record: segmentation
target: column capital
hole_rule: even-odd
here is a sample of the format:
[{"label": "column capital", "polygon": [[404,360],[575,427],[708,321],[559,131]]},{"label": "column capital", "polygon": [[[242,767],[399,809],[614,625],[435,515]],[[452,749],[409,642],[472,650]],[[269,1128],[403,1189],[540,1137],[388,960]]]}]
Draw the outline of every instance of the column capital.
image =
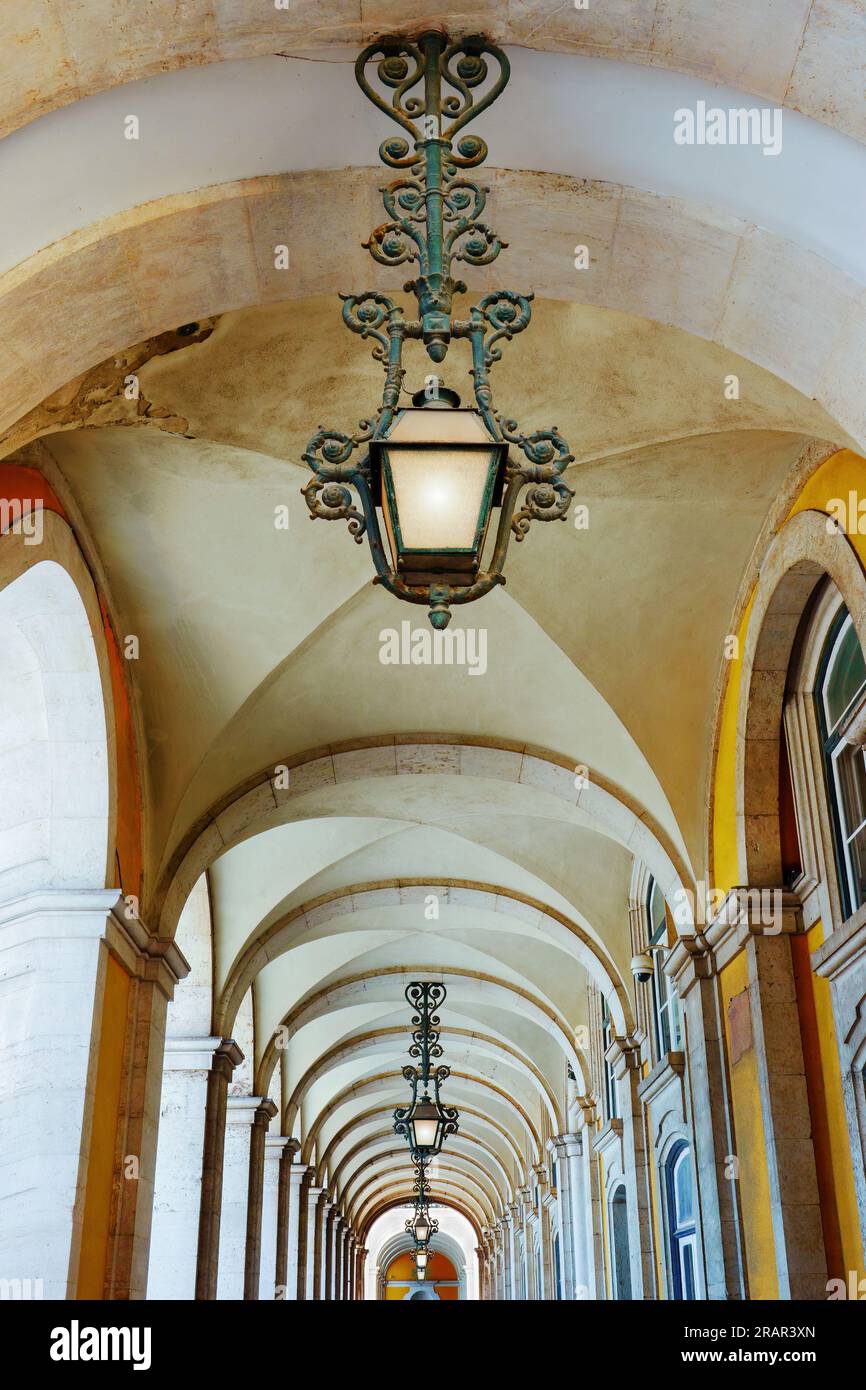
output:
[{"label": "column capital", "polygon": [[234,1070],[244,1059],[244,1055],[236,1042],[232,1039],[221,1039],[216,1048],[212,1060],[211,1069],[221,1075],[226,1082],[230,1082]]},{"label": "column capital", "polygon": [[802,905],[796,894],[782,887],[751,888],[746,886],[736,886],[729,891],[712,921],[705,929],[704,936],[713,953],[715,967],[719,971],[736,956],[748,938],[797,934],[803,931]]},{"label": "column capital", "polygon": [[640,1048],[633,1038],[627,1036],[620,1038],[616,1036],[604,1053],[605,1059],[611,1068],[615,1080],[619,1081],[624,1080],[629,1071],[639,1073],[641,1068]]},{"label": "column capital", "polygon": [[255,1111],[253,1119],[254,1124],[267,1130],[278,1109],[274,1102],[268,1098],[265,1098],[260,1101]]},{"label": "column capital", "polygon": [[252,1127],[258,1123],[262,1123],[258,1119],[259,1112],[263,1104],[263,1098],[258,1096],[236,1095],[229,1095],[227,1101],[226,1123],[235,1125]]},{"label": "column capital", "polygon": [[265,1148],[266,1154],[273,1156],[282,1162],[286,1147],[289,1142],[286,1136],[280,1135],[273,1135],[267,1134],[265,1141]]},{"label": "column capital", "polygon": [[199,1037],[176,1037],[168,1036],[165,1041],[164,1064],[164,1071],[209,1071],[212,1065],[215,1051],[223,1040],[219,1036]]}]

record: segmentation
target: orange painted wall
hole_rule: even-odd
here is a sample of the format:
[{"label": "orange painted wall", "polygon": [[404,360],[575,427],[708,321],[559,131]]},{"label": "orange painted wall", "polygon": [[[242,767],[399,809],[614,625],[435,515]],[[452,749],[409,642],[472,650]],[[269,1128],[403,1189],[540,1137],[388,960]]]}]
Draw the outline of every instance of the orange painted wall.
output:
[{"label": "orange painted wall", "polygon": [[108,955],[101,1012],[101,1029],[82,1238],[79,1261],[78,1298],[102,1299],[106,1271],[115,1167],[115,1147],[120,1106],[127,1016],[131,985],[131,978],[113,956]]},{"label": "orange painted wall", "polygon": [[[415,1283],[415,1257],[409,1252],[405,1252],[394,1259],[389,1266],[386,1275],[385,1301],[395,1301],[405,1298],[410,1290],[406,1285]],[[441,1252],[432,1251],[429,1260],[426,1281],[432,1284],[440,1300],[446,1301],[457,1300],[460,1292],[457,1287],[437,1284],[437,1280],[456,1281],[458,1276],[452,1262]]]},{"label": "orange painted wall", "polygon": [[[85,1193],[84,1225],[79,1263],[79,1297],[101,1298],[105,1276],[113,1185],[116,1134],[120,1116],[120,1089],[131,979],[120,963],[109,956],[101,1004],[101,1017],[93,1021],[100,1037],[91,1143]],[[109,665],[115,738],[116,778],[115,870],[110,882],[126,895],[142,896],[142,865],[141,786],[139,775],[134,727],[121,653],[101,594],[99,600]],[[68,521],[62,503],[38,469],[0,462],[0,496],[8,501],[38,501]]]}]

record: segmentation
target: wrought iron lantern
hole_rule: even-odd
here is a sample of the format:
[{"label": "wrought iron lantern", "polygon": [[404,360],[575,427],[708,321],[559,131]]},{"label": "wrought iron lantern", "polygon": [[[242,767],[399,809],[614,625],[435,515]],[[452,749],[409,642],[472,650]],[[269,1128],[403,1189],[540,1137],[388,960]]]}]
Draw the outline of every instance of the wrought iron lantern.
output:
[{"label": "wrought iron lantern", "polygon": [[[363,50],[355,64],[356,78],[366,96],[407,134],[382,141],[379,158],[400,175],[382,194],[389,221],[375,230],[365,244],[376,263],[390,268],[417,261],[418,275],[403,288],[417,298],[418,315],[408,319],[391,298],[374,290],[343,296],[343,319],[350,330],[374,341],[373,355],[386,369],[382,403],[352,436],[320,426],[303,455],[314,475],[303,490],[312,519],[345,520],[357,544],[367,537],[378,581],[401,600],[427,606],[433,627],[446,628],[453,604],[470,603],[505,581],[503,571],[510,537],[522,542],[532,522],[565,519],[573,493],[562,477],[573,456],[555,426],[528,435],[495,407],[488,374],[508,341],[528,327],[532,296],[501,289],[485,295],[460,318],[452,316],[454,294],[466,293],[466,285],[451,274],[456,262],[478,267],[492,263],[505,244],[481,219],[487,191],[466,175],[488,156],[483,138],[459,133],[494,102],[507,84],[511,68],[504,53],[479,35],[453,42],[433,31],[413,41],[399,36],[380,39]],[[443,362],[453,339],[469,342],[475,402],[468,408],[434,376],[412,398],[412,406],[402,409],[404,342],[421,341],[434,365]],[[500,509],[491,554],[484,556],[493,509]],[[373,61],[381,91],[373,87],[365,69]],[[510,458],[509,444],[523,456]]]},{"label": "wrought iron lantern", "polygon": [[429,1256],[429,1251],[425,1248],[418,1248],[415,1253],[416,1268],[418,1272],[419,1277],[423,1278],[426,1272]]},{"label": "wrought iron lantern", "polygon": [[[432,1065],[444,1052],[439,1040],[439,1017],[435,1011],[445,1000],[446,990],[443,985],[433,982],[413,982],[406,988],[405,997],[414,1011],[412,1021],[413,1032],[409,1055],[418,1059],[418,1066],[408,1065],[403,1068],[403,1077],[411,1083],[412,1095],[410,1105],[394,1110],[395,1133],[408,1139],[411,1157],[420,1167],[422,1184],[424,1180],[424,1165],[434,1155],[440,1152],[445,1138],[458,1130],[458,1111],[452,1107],[444,1106],[440,1099],[440,1085],[450,1074],[450,1067]],[[419,1097],[419,1087],[423,1088]]]},{"label": "wrought iron lantern", "polygon": [[418,1170],[414,1185],[416,1195],[414,1199],[414,1214],[405,1223],[405,1231],[412,1236],[417,1246],[428,1244],[431,1236],[439,1231],[438,1221],[431,1217],[429,1205],[430,1184],[426,1176],[426,1161],[417,1160],[416,1165]]}]

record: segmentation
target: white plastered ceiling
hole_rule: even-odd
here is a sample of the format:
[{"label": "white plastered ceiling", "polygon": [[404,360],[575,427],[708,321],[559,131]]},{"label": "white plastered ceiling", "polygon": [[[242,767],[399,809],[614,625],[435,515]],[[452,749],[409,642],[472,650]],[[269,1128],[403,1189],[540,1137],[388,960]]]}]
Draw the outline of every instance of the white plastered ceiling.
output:
[{"label": "white plastered ceiling", "polygon": [[[513,87],[479,127],[492,144],[490,219],[512,247],[469,287],[537,289],[533,323],[493,372],[496,399],[527,428],[561,427],[577,459],[568,474],[590,526],[537,526],[509,558],[507,587],[452,620],[486,631],[486,672],[381,664],[381,631],[421,617],[370,586],[369,557],[337,526],[306,519],[301,452],[319,422],[348,430],[374,407],[382,378],[365,345],[342,329],[335,293],[403,282],[369,264],[357,244],[382,217],[370,164],[387,127],[355,89],[346,46],[405,23],[404,6],[332,3],[277,12],[252,4],[149,6],[146,26],[106,1],[68,9],[28,1],[0,21],[12,58],[0,105],[0,176],[17,191],[0,235],[0,400],[15,447],[42,435],[47,469],[87,537],[119,633],[141,641],[130,675],[143,735],[148,899],[157,907],[181,856],[202,841],[204,877],[178,935],[194,964],[190,996],[242,1040],[248,1056],[235,1084],[277,1094],[286,1124],[359,1219],[412,1178],[389,1115],[402,1102],[409,1015],[402,989],[421,972],[448,983],[442,1035],[453,1071],[446,1097],[466,1114],[434,1181],[481,1225],[496,1217],[590,1085],[583,1046],[589,978],[607,993],[619,1032],[633,1024],[628,895],[634,853],[668,855],[682,881],[705,874],[707,784],[721,653],[751,553],[813,439],[847,446],[866,437],[862,364],[866,341],[861,8],[820,2],[774,6],[622,0],[582,12],[546,1],[473,7],[473,23],[512,45]],[[768,101],[785,106],[783,152],[675,147],[672,112],[703,98],[722,106]],[[80,375],[153,335],[211,315],[221,316],[209,337],[151,358],[138,372],[150,413],[95,392],[79,401]],[[260,788],[277,766],[356,758],[355,767],[283,802]],[[456,777],[453,752],[401,764],[398,744],[416,735],[468,752],[474,775]],[[607,819],[561,792],[582,765],[609,797]],[[467,363],[454,347],[446,378],[465,393]],[[289,277],[272,271],[273,245],[290,244]],[[585,241],[592,265],[582,278],[572,257]],[[142,138],[124,140],[123,118],[138,115]],[[274,509],[289,506],[289,531],[274,528]],[[722,389],[732,373],[740,380],[735,402]],[[534,781],[522,772],[545,749]]]}]

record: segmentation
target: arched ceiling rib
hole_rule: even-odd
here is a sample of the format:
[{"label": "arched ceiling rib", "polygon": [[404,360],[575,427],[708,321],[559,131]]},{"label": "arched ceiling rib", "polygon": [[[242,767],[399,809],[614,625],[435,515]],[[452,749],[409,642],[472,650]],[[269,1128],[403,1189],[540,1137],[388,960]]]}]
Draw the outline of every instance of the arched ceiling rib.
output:
[{"label": "arched ceiling rib", "polygon": [[[315,63],[274,58],[205,66],[113,90],[48,117],[0,143],[0,176],[21,195],[7,207],[0,247],[0,270],[16,265],[41,248],[138,204],[268,172],[277,173],[362,166],[374,162],[380,141],[394,130],[356,87],[352,69],[355,53],[345,53],[341,63]],[[582,56],[514,51],[510,86],[493,110],[479,118],[479,130],[489,140],[491,165],[624,184],[705,205],[762,227],[862,279],[866,265],[860,230],[866,209],[866,149],[822,124],[786,111],[777,149],[768,158],[758,144],[682,146],[674,141],[674,113],[698,104],[741,110],[751,104],[743,91],[713,87],[706,80]],[[137,139],[124,138],[129,112],[140,122]]]},{"label": "arched ceiling rib", "polygon": [[[436,22],[455,34],[481,29],[497,42],[545,51],[576,52],[689,73],[733,86],[807,114],[862,139],[866,132],[859,56],[866,43],[863,14],[859,6],[802,0],[774,7],[743,0],[721,8],[714,0],[608,0],[580,11],[557,0],[530,0],[515,7],[479,0],[468,17],[465,8],[444,6],[435,12]],[[153,0],[145,13],[124,8],[122,26],[116,22],[116,0],[90,0],[89,6],[66,9],[61,21],[38,0],[19,0],[4,29],[4,39],[15,60],[9,62],[0,111],[0,134],[5,134],[50,110],[126,82],[177,69],[272,54],[298,53],[325,61],[339,59],[384,32],[411,32],[404,5],[392,0],[359,5],[358,0],[331,0],[324,12],[319,0],[302,0],[282,9],[248,0],[233,0],[206,8],[178,7],[170,0]]]}]

